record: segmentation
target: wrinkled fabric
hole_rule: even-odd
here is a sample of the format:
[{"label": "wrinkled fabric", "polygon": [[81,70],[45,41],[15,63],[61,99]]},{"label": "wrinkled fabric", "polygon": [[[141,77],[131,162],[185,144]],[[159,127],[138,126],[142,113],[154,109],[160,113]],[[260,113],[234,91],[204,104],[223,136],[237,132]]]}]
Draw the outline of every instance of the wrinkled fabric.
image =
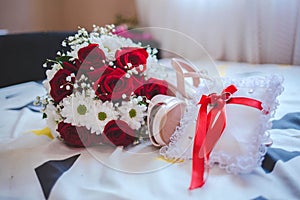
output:
[{"label": "wrinkled fabric", "polygon": [[[39,113],[31,111],[28,107],[17,110],[9,110],[15,105],[12,103],[4,105],[8,100],[4,97],[11,89],[3,87],[0,91],[1,106],[0,147],[0,161],[1,165],[0,176],[0,199],[46,199],[41,184],[36,174],[35,169],[47,162],[54,160],[63,160],[81,154],[74,163],[56,180],[47,199],[200,199],[297,199],[300,195],[299,177],[300,157],[300,130],[293,128],[288,129],[277,127],[269,131],[274,144],[268,149],[266,156],[271,164],[265,164],[249,174],[237,175],[229,174],[217,167],[212,168],[205,185],[200,189],[188,190],[191,172],[191,161],[173,163],[167,162],[159,157],[158,150],[146,143],[130,148],[115,148],[108,146],[91,147],[87,149],[79,148],[74,148],[67,146],[57,139],[52,140],[45,135],[36,135],[29,130],[43,129],[47,125]],[[251,65],[239,63],[224,63],[217,63],[220,73],[230,76],[234,73],[259,70],[265,73],[281,73],[285,78],[284,85],[285,89],[279,99],[279,104],[274,120],[284,120],[283,116],[289,113],[300,112],[299,93],[300,80],[298,76],[300,72],[300,68],[275,65]],[[24,98],[20,96],[15,100],[23,101],[14,104],[18,107],[30,103],[30,98],[25,98],[28,92],[31,96],[40,95],[40,85],[26,83],[27,85],[17,85],[11,90],[18,91],[16,87],[22,87]]]}]

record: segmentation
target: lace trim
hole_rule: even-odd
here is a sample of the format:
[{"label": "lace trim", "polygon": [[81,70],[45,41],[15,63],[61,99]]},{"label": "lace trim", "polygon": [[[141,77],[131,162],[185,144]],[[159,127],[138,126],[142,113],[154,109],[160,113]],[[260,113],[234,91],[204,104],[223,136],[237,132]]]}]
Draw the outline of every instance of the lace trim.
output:
[{"label": "lace trim", "polygon": [[[263,109],[271,111],[267,115],[261,114],[260,117],[260,123],[257,125],[256,130],[258,134],[253,138],[247,147],[247,153],[243,155],[233,156],[225,152],[219,151],[218,152],[212,151],[209,163],[210,168],[216,164],[221,168],[224,169],[229,173],[248,173],[258,166],[260,166],[266,153],[266,148],[265,143],[269,141],[270,137],[267,130],[271,129],[271,125],[270,118],[274,116],[276,109],[279,104],[277,98],[282,93],[283,89],[282,85],[283,77],[276,75],[269,75],[271,76],[253,77],[235,79],[225,78],[222,80],[225,87],[233,83],[238,88],[265,88],[266,90],[264,95],[261,100]],[[188,126],[192,126],[195,122],[198,114],[195,110],[198,110],[197,103],[202,94],[207,94],[208,89],[202,85],[198,87],[193,99],[188,102],[188,106],[186,112],[181,120],[180,125],[175,131],[168,146],[165,146],[160,149],[160,154],[167,159],[180,159],[187,160],[192,158],[192,140],[188,148],[180,146],[181,140],[188,140],[186,130]]]},{"label": "lace trim", "polygon": [[197,116],[198,113],[194,110],[198,108],[197,107],[196,104],[191,104],[193,103],[189,102],[188,103],[185,114],[184,115],[180,122],[180,126],[177,126],[175,131],[170,140],[170,142],[168,146],[162,146],[160,150],[160,154],[165,157],[163,158],[170,159],[181,159],[186,160],[191,158],[191,154],[189,150],[189,149],[190,148],[182,147],[186,149],[182,149],[179,147],[177,147],[177,143],[182,139],[185,134],[185,131],[187,128],[191,123],[195,123]]}]

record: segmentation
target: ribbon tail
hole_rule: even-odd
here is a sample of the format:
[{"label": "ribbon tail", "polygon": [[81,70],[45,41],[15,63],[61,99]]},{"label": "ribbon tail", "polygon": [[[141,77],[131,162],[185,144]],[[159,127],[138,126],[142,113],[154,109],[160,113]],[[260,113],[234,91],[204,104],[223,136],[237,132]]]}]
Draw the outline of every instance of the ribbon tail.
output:
[{"label": "ribbon tail", "polygon": [[232,104],[238,104],[247,106],[255,108],[259,110],[263,110],[262,104],[261,101],[255,100],[256,99],[252,99],[245,97],[234,97],[230,99],[227,103]]},{"label": "ribbon tail", "polygon": [[196,123],[196,132],[194,140],[193,152],[192,169],[192,176],[190,185],[189,189],[191,190],[195,188],[203,186],[205,182],[204,179],[204,168],[206,156],[199,156],[199,154],[200,150],[203,145],[206,134],[207,120],[207,105],[201,105],[198,116],[199,116]]},{"label": "ribbon tail", "polygon": [[203,158],[199,158],[199,156],[195,156],[197,157],[193,157],[192,177],[189,189],[190,190],[203,186],[205,182],[204,179],[204,163],[205,165],[204,156]]},{"label": "ribbon tail", "polygon": [[204,174],[205,172],[205,165],[208,164],[209,157],[212,150],[221,136],[226,125],[225,107],[220,108],[222,109],[212,109],[207,116],[205,109],[200,110],[200,117],[197,121],[196,134],[194,143],[193,156],[192,179],[189,189],[191,190],[203,186],[205,182]]},{"label": "ribbon tail", "polygon": [[206,121],[210,124],[208,127],[204,143],[201,148],[200,151],[199,155],[203,155],[202,154],[206,155],[206,160],[209,160],[209,157],[211,152],[221,136],[225,128],[226,124],[226,119],[225,110],[224,108],[220,110],[218,109],[214,109],[207,115],[209,116],[208,118],[214,121]]}]

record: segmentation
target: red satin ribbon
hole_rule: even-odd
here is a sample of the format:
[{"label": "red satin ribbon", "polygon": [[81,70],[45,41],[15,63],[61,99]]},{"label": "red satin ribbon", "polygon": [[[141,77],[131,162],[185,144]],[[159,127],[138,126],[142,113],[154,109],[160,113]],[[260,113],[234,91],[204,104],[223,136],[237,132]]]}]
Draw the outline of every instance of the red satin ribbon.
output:
[{"label": "red satin ribbon", "polygon": [[[226,126],[225,104],[238,104],[252,107],[261,110],[263,110],[262,106],[260,101],[254,99],[243,97],[231,97],[238,89],[233,85],[231,85],[222,91],[221,96],[214,93],[207,96],[204,94],[198,104],[201,104],[197,120],[193,151],[192,173],[192,177],[189,190],[203,186],[205,182],[204,177],[205,170],[205,166],[208,162],[210,154],[223,132]],[[212,107],[207,114],[208,106]]]}]

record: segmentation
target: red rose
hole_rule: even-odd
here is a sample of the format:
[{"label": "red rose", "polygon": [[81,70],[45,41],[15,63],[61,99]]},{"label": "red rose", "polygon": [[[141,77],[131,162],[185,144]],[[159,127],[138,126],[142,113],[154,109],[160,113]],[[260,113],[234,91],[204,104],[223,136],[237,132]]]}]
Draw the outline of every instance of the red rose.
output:
[{"label": "red rose", "polygon": [[144,82],[142,86],[136,89],[134,93],[139,96],[146,96],[147,99],[151,100],[155,95],[160,94],[166,95],[168,92],[168,85],[166,81],[160,80],[153,78],[151,78]]},{"label": "red rose", "polygon": [[71,72],[72,73],[76,74],[79,68],[79,65],[78,60],[74,60],[74,61],[73,63],[67,62],[63,62],[63,68]]},{"label": "red rose", "polygon": [[97,81],[101,76],[108,72],[108,71],[107,67],[108,68],[112,69],[108,66],[105,65],[97,69],[86,72],[85,73],[85,74],[89,79],[90,80],[93,82]]},{"label": "red rose", "polygon": [[79,77],[83,74],[85,74],[91,81],[95,81],[100,77],[104,70],[105,70],[106,66],[104,62],[106,58],[104,52],[100,49],[98,44],[90,44],[86,47],[81,48],[78,52],[78,56],[80,64],[80,70],[78,75]]},{"label": "red rose", "polygon": [[84,127],[80,127],[72,126],[72,125],[68,123],[60,122],[58,125],[57,131],[59,132],[61,137],[66,144],[76,147],[86,147],[98,144],[101,142],[102,138],[102,136],[100,135],[96,135],[95,133],[91,134],[89,130]]},{"label": "red rose", "polygon": [[128,97],[130,96],[133,90],[133,77],[127,78],[125,76],[126,73],[122,70],[118,68],[114,69],[110,68],[107,68],[101,77],[95,82],[94,87],[95,92],[98,97],[103,101],[111,101],[109,100],[116,101],[122,99],[122,95],[124,94]]},{"label": "red rose", "polygon": [[73,85],[75,81],[75,79],[73,76],[70,81],[67,81],[66,78],[71,75],[72,72],[66,69],[61,69],[57,71],[53,78],[49,81],[50,87],[50,96],[53,98],[54,102],[58,103],[64,98],[67,96],[71,95],[73,92]]},{"label": "red rose", "polygon": [[[129,47],[125,47],[127,48],[122,48],[121,50],[117,50],[115,55],[116,59],[116,65],[120,68],[126,71],[125,66],[127,66],[129,62],[130,64],[131,62],[132,67],[128,69],[131,69],[135,67],[136,67],[137,71],[142,72],[146,70],[146,64],[145,66],[148,56],[148,55],[147,51],[143,48]],[[142,70],[141,68],[140,70],[139,65],[143,65],[144,66]]]},{"label": "red rose", "polygon": [[84,67],[84,70],[89,71],[90,69],[90,67],[98,68],[104,65],[103,60],[107,59],[106,58],[104,52],[100,49],[98,44],[90,44],[86,47],[81,48],[78,52],[78,57],[82,64],[82,67]]},{"label": "red rose", "polygon": [[119,146],[123,146],[125,147],[131,144],[135,141],[135,134],[133,129],[131,129],[127,123],[121,120],[113,120],[109,122],[108,122],[105,127],[103,133],[103,143],[107,143],[113,145]]}]

